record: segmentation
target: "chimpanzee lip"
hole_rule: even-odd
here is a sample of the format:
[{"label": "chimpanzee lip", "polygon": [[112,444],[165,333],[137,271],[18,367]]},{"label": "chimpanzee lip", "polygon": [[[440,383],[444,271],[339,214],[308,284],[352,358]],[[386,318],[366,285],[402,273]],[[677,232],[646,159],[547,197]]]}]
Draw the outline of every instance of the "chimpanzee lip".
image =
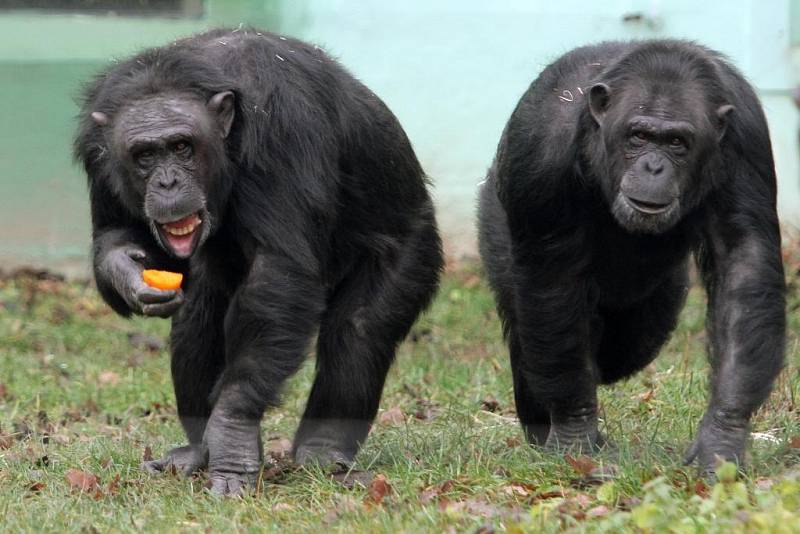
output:
[{"label": "chimpanzee lip", "polygon": [[191,256],[200,242],[202,236],[205,218],[202,210],[167,222],[153,221],[163,247],[173,255],[179,258],[187,258]]},{"label": "chimpanzee lip", "polygon": [[662,203],[658,203],[649,201],[645,201],[632,198],[633,197],[624,196],[625,201],[635,210],[641,213],[649,215],[656,215],[665,213],[670,210],[674,202]]}]

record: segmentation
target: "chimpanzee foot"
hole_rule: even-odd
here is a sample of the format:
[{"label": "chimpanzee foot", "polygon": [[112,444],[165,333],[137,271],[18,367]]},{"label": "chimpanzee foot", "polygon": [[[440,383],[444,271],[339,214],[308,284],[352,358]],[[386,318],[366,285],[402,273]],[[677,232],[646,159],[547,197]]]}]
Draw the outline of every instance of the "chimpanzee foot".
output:
[{"label": "chimpanzee foot", "polygon": [[568,450],[581,453],[590,453],[600,448],[605,444],[605,440],[598,430],[596,413],[562,418],[557,421],[553,420],[545,445],[545,449],[552,450]]},{"label": "chimpanzee foot", "polygon": [[235,497],[243,495],[256,486],[260,469],[254,472],[238,473],[234,473],[218,471],[212,471],[209,476],[207,487],[212,493],[217,495]]},{"label": "chimpanzee foot", "polygon": [[308,465],[315,464],[326,469],[333,469],[337,470],[350,468],[353,464],[361,442],[365,439],[369,431],[370,422],[358,419],[344,419],[338,418],[322,419],[303,418],[295,436],[293,452],[295,462],[301,465]]},{"label": "chimpanzee foot", "polygon": [[317,465],[326,469],[346,469],[353,465],[355,453],[353,452],[348,453],[344,449],[338,442],[319,437],[309,439],[295,448],[294,454],[295,462],[301,465]]},{"label": "chimpanzee foot", "polygon": [[720,412],[712,415],[706,414],[701,422],[695,439],[684,456],[684,464],[697,463],[701,476],[710,477],[714,475],[717,464],[720,459],[743,465],[747,439],[749,434],[749,420],[744,418],[727,416]]},{"label": "chimpanzee foot", "polygon": [[152,474],[174,470],[175,472],[184,476],[189,476],[205,468],[208,464],[208,450],[201,445],[190,445],[175,448],[169,451],[163,458],[144,462],[141,465],[142,470]]},{"label": "chimpanzee foot", "polygon": [[203,438],[209,450],[209,480],[208,487],[212,493],[223,496],[240,496],[250,488],[254,487],[260,473],[262,464],[262,447],[259,420],[230,417],[221,410],[218,405],[209,421]]}]

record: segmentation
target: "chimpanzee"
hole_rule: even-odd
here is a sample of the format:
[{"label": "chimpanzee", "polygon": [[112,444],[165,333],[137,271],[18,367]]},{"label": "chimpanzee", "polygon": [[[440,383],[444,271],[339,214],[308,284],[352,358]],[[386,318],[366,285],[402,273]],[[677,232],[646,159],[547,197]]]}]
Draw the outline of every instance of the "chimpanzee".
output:
[{"label": "chimpanzee", "polygon": [[742,462],[751,415],[767,397],[783,362],[785,321],[784,282],[776,204],[776,180],[767,125],[754,90],[721,54],[679,39],[628,42],[612,42],[575,49],[545,68],[520,100],[505,129],[479,200],[480,251],[496,298],[510,352],[517,411],[529,441],[550,448],[595,447],[604,443],[597,427],[597,387],[629,376],[652,361],[674,328],[687,291],[688,256],[694,253],[709,298],[707,324],[712,374],[708,408],[685,462],[697,460],[704,473],[714,468],[715,456]]},{"label": "chimpanzee", "polygon": [[[262,458],[259,422],[266,408],[276,403],[280,386],[300,365],[316,333],[316,377],[292,449],[298,463],[350,464],[368,432],[378,406],[384,381],[398,345],[434,294],[443,262],[440,242],[425,177],[403,129],[381,100],[320,49],[300,41],[252,29],[214,30],[143,52],[111,66],[86,87],[74,153],[88,174],[93,231],[93,263],[97,287],[108,304],[121,315],[172,316],[172,370],[178,413],[190,443],[144,465],[150,471],[174,469],[187,474],[208,466],[211,490],[223,494],[239,494],[258,474]],[[184,272],[183,290],[167,291],[150,288],[142,282],[143,267]]]}]

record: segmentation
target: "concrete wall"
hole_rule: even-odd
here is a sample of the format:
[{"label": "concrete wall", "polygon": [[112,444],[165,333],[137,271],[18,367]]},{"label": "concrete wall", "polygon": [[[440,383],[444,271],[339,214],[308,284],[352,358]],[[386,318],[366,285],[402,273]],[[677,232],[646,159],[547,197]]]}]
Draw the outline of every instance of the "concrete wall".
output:
[{"label": "concrete wall", "polygon": [[72,100],[82,80],[112,59],[147,45],[156,45],[209,26],[247,23],[310,40],[325,47],[388,103],[405,127],[428,174],[434,179],[439,216],[449,250],[454,256],[474,252],[474,190],[491,161],[502,128],[523,90],[545,65],[574,46],[609,39],[668,36],[692,38],[727,53],[758,88],[770,121],[779,177],[781,215],[788,221],[800,222],[800,168],[797,150],[798,115],[790,99],[790,89],[798,83],[796,43],[800,13],[797,0],[734,0],[700,3],[690,0],[615,0],[562,3],[525,0],[453,0],[388,2],[381,0],[296,0],[292,1],[208,0],[203,18],[179,20],[38,14],[0,14],[0,161],[0,266],[31,262],[73,272],[85,271],[88,246],[88,216],[84,179],[70,161],[69,146],[76,110]]}]

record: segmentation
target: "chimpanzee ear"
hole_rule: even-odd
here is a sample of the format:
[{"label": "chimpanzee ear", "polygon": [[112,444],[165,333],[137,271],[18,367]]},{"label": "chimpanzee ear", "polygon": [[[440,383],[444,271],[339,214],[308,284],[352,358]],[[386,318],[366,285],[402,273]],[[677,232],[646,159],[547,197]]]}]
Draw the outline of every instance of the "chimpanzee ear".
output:
[{"label": "chimpanzee ear", "polygon": [[234,94],[230,91],[226,91],[215,94],[208,102],[207,107],[210,112],[215,115],[221,130],[221,137],[226,138],[230,131],[234,118],[235,113],[234,104]]},{"label": "chimpanzee ear", "polygon": [[92,119],[97,125],[101,126],[105,126],[109,124],[110,120],[107,114],[97,111],[93,111],[90,115]]},{"label": "chimpanzee ear", "polygon": [[590,111],[593,117],[598,124],[601,124],[609,105],[610,99],[610,89],[606,84],[598,83],[591,87],[589,94],[589,105]]},{"label": "chimpanzee ear", "polygon": [[729,120],[731,113],[735,110],[734,105],[726,104],[719,107],[716,112],[718,137],[721,141],[725,133]]}]

